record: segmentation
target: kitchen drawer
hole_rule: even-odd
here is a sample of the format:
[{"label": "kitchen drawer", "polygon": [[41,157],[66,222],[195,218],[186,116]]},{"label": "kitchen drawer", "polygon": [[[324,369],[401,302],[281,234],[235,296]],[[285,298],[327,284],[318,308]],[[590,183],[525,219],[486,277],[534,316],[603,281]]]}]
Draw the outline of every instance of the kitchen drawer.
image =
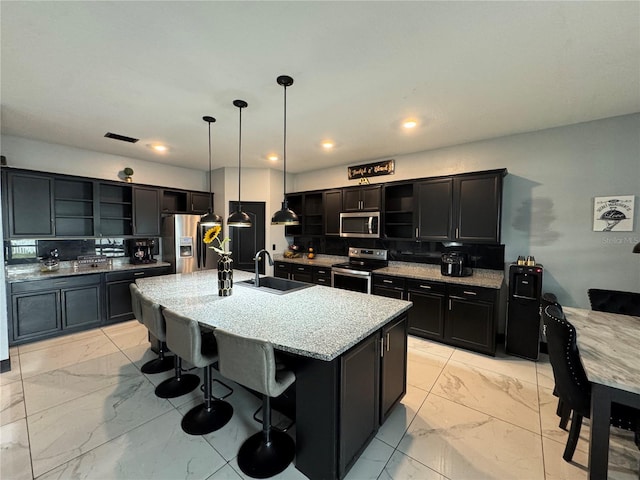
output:
[{"label": "kitchen drawer", "polygon": [[86,275],[66,276],[61,276],[44,280],[37,280],[21,282],[16,282],[11,284],[11,290],[12,294],[34,292],[44,290],[50,290],[71,288],[100,283],[100,274],[90,274]]},{"label": "kitchen drawer", "polygon": [[313,274],[312,278],[314,283],[320,285],[331,286],[331,267],[313,267]]},{"label": "kitchen drawer", "polygon": [[384,275],[378,275],[374,274],[373,279],[373,286],[381,286],[389,288],[398,289],[405,289],[405,278],[401,277],[392,276]]},{"label": "kitchen drawer", "polygon": [[442,283],[426,281],[422,280],[407,280],[407,289],[409,290],[428,293],[433,293],[446,294],[446,284]]},{"label": "kitchen drawer", "polygon": [[449,297],[456,297],[470,300],[474,300],[492,302],[496,301],[497,297],[497,290],[493,289],[478,287],[459,285],[452,285],[450,284],[448,289]]},{"label": "kitchen drawer", "polygon": [[302,274],[300,273],[308,274],[312,274],[312,266],[308,265],[291,264],[291,273],[296,274]]},{"label": "kitchen drawer", "polygon": [[287,262],[275,261],[274,264],[274,276],[282,278],[289,278],[289,272],[290,274],[292,264]]},{"label": "kitchen drawer", "polygon": [[142,269],[121,271],[108,273],[105,274],[105,281],[110,282],[128,280],[134,280],[138,278],[142,278],[146,276],[154,276],[161,275],[169,273],[169,267],[158,267],[156,268],[148,268]]}]

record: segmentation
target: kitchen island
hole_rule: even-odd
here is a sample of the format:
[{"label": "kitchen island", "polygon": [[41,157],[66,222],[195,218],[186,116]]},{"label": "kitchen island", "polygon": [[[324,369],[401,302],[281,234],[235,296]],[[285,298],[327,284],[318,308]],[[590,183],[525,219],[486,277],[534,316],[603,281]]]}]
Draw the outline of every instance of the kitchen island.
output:
[{"label": "kitchen island", "polygon": [[217,271],[189,273],[137,280],[139,287],[147,295],[162,305],[207,326],[218,327],[242,335],[261,338],[272,343],[277,350],[286,354],[295,372],[296,468],[311,479],[343,478],[406,391],[406,313],[412,304],[406,301],[374,296],[316,285],[280,295],[239,283],[254,277],[251,273],[235,270],[233,296],[219,297],[217,291]]}]

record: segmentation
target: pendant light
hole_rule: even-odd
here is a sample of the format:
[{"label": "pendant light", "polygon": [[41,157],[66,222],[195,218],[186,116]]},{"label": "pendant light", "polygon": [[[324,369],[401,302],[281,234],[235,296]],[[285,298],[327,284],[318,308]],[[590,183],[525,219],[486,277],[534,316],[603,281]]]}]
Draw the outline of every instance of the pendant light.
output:
[{"label": "pendant light", "polygon": [[236,211],[229,216],[227,220],[228,227],[251,227],[252,223],[250,218],[246,213],[242,211],[241,200],[241,163],[242,117],[242,109],[248,106],[247,102],[243,100],[234,100],[233,105],[239,108],[239,135],[238,158],[238,202]]},{"label": "pendant light", "polygon": [[273,225],[283,225],[288,226],[299,225],[299,218],[293,211],[288,208],[288,202],[286,196],[286,115],[287,111],[286,102],[286,89],[293,84],[293,79],[289,76],[284,75],[277,77],[277,83],[284,87],[284,131],[283,154],[283,200],[281,209],[272,216],[271,223]]},{"label": "pendant light", "polygon": [[208,177],[209,195],[209,207],[207,213],[201,217],[200,224],[205,227],[222,226],[222,218],[213,212],[212,190],[211,179],[211,171],[212,167],[211,158],[211,124],[217,120],[213,117],[204,115],[203,120],[208,123],[209,155],[208,154],[209,163]]}]

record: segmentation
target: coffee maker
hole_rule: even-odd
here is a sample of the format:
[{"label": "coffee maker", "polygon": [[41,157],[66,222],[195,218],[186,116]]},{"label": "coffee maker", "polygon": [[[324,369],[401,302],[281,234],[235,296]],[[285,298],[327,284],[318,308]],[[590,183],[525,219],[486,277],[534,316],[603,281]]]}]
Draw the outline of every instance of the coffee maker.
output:
[{"label": "coffee maker", "polygon": [[155,239],[134,239],[129,241],[130,263],[133,264],[144,264],[155,263],[158,261],[152,256],[154,255]]}]

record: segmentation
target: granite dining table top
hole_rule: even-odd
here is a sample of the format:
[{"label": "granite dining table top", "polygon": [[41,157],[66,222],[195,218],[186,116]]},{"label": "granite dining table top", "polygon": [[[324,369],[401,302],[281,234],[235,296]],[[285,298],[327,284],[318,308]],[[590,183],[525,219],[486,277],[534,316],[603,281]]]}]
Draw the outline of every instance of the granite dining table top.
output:
[{"label": "granite dining table top", "polygon": [[136,283],[144,294],[163,306],[205,325],[222,328],[236,334],[258,338],[271,342],[276,349],[330,362],[413,306],[411,302],[317,285],[311,285],[306,288],[281,294],[277,294],[240,283],[255,277],[253,273],[234,270],[233,295],[226,297],[218,296],[217,270],[209,270],[185,274],[177,274],[137,279]]},{"label": "granite dining table top", "polygon": [[580,351],[580,356],[589,381],[631,392],[640,395],[640,317],[589,310],[570,307],[563,307],[563,311],[567,320],[576,328],[577,336],[577,344]]}]

